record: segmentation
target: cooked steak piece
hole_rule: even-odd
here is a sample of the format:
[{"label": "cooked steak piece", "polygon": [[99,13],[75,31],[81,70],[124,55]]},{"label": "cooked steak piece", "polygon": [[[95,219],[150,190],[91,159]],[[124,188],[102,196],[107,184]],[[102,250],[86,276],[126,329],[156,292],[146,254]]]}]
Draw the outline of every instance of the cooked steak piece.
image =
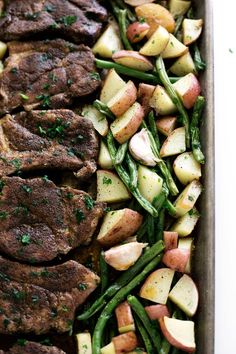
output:
[{"label": "cooked steak piece", "polygon": [[35,263],[49,261],[61,254],[66,254],[71,250],[81,245],[86,245],[90,242],[99,220],[102,216],[104,207],[103,203],[97,203],[85,192],[67,187],[58,187],[52,182],[45,178],[23,179],[16,177],[2,177],[0,184],[1,188],[0,203],[0,251],[19,260]]},{"label": "cooked steak piece", "polygon": [[0,286],[0,306],[1,310],[0,317],[0,333],[6,334],[21,333],[28,333],[43,334],[51,331],[66,332],[72,329],[75,313],[78,306],[84,302],[87,298],[95,289],[99,282],[99,277],[81,264],[71,260],[63,264],[49,267],[40,267],[25,265],[16,262],[10,261],[0,257],[0,275],[1,279]]},{"label": "cooked steak piece", "polygon": [[39,343],[27,341],[23,342],[25,343],[20,344],[16,344],[11,348],[7,351],[1,351],[0,349],[0,354],[66,354],[65,352],[58,348],[54,346],[49,346],[43,345]]},{"label": "cooked steak piece", "polygon": [[38,107],[47,109],[52,108],[63,108],[72,103],[74,98],[88,95],[94,92],[99,86],[101,82],[99,76],[96,72],[94,57],[90,49],[83,45],[75,45],[60,39],[48,41],[22,42],[10,42],[8,45],[10,55],[5,62],[5,68],[0,75],[0,115],[10,112],[15,109],[22,106],[27,110],[31,110]]},{"label": "cooked steak piece", "polygon": [[0,38],[3,40],[20,40],[30,38],[36,35],[45,36],[51,35],[62,36],[76,43],[80,43],[93,44],[101,32],[103,22],[107,20],[107,11],[95,0],[20,0],[9,0],[6,5],[5,12],[5,16],[0,21]]},{"label": "cooked steak piece", "polygon": [[18,170],[27,171],[38,169],[60,169],[78,172],[87,176],[92,174],[96,169],[96,163],[99,147],[97,138],[92,124],[88,119],[80,117],[69,110],[51,110],[47,111],[40,111],[22,112],[14,116],[6,115],[0,122],[0,176],[5,176],[17,172]]}]

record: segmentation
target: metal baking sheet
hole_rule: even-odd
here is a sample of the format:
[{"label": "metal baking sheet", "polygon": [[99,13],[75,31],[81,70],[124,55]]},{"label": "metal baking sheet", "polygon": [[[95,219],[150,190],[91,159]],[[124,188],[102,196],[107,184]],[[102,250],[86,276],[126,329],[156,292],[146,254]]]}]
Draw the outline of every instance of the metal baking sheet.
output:
[{"label": "metal baking sheet", "polygon": [[214,354],[214,333],[215,289],[214,285],[215,277],[215,250],[214,233],[215,235],[214,212],[215,199],[214,194],[214,179],[215,175],[214,158],[214,85],[213,38],[213,0],[205,0],[201,1],[193,0],[196,17],[204,19],[204,30],[201,41],[201,52],[207,64],[207,70],[202,74],[201,79],[203,94],[206,98],[206,105],[202,130],[202,141],[204,150],[206,157],[206,163],[203,176],[204,192],[201,199],[199,207],[201,212],[201,220],[198,227],[195,240],[196,250],[194,257],[194,274],[196,278],[200,292],[200,304],[196,320],[197,349],[197,353],[206,354]]}]

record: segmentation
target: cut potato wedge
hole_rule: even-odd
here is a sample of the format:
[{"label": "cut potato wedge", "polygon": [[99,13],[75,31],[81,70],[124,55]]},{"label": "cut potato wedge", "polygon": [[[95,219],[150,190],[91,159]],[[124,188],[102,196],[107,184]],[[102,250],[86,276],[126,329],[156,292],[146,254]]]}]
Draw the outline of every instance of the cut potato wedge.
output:
[{"label": "cut potato wedge", "polygon": [[122,144],[131,138],[136,132],[140,126],[144,117],[144,112],[142,106],[137,102],[135,102],[124,114],[117,118],[112,123],[110,127],[113,135],[116,140],[121,144]]},{"label": "cut potato wedge", "polygon": [[139,22],[135,22],[131,24],[130,24],[127,29],[127,36],[130,42],[133,43],[137,43],[141,41],[146,35],[150,29],[150,27],[148,23],[144,22],[144,23]]},{"label": "cut potato wedge", "polygon": [[145,308],[146,313],[147,311],[148,317],[152,320],[159,320],[159,319],[164,317],[165,316],[170,317],[170,314],[167,306],[165,305],[159,304],[155,304],[157,305],[153,305],[147,306]]},{"label": "cut potato wedge", "polygon": [[150,100],[154,92],[155,88],[155,86],[143,83],[140,83],[138,89],[138,100],[142,107],[143,107],[145,114],[145,115],[150,112],[151,109],[150,104]]},{"label": "cut potato wedge", "polygon": [[171,33],[170,36],[169,41],[165,49],[161,54],[161,56],[165,59],[169,58],[173,58],[178,57],[182,55],[188,51],[188,47],[186,46],[182,43],[174,36]]},{"label": "cut potato wedge", "polygon": [[171,269],[179,272],[184,273],[188,262],[190,258],[190,252],[188,251],[189,250],[176,248],[177,249],[173,249],[166,251],[163,257],[162,261],[167,267]]},{"label": "cut potato wedge", "polygon": [[128,67],[134,69],[146,72],[147,71],[153,70],[153,65],[150,60],[147,59],[147,58],[135,51],[129,50],[121,50],[113,54],[112,59],[117,63]]},{"label": "cut potato wedge", "polygon": [[6,43],[5,43],[1,41],[0,42],[0,60],[3,59],[4,55],[5,56],[7,50],[7,46]]},{"label": "cut potato wedge", "polygon": [[189,51],[188,51],[177,59],[173,65],[171,66],[169,70],[174,74],[178,76],[184,76],[190,73],[197,74],[197,71],[193,60],[191,55]]},{"label": "cut potato wedge", "polygon": [[168,296],[175,272],[173,270],[166,268],[162,268],[155,271],[147,278],[140,291],[140,297],[155,302],[155,303],[166,304],[168,297]]},{"label": "cut potato wedge", "polygon": [[146,21],[150,26],[149,36],[151,36],[155,31],[159,25],[163,26],[168,32],[174,32],[175,26],[175,22],[173,17],[171,13],[164,7],[158,4],[143,4],[145,5],[137,6],[135,9],[136,14],[138,18],[144,18]]},{"label": "cut potato wedge", "polygon": [[113,24],[110,24],[106,29],[98,40],[95,44],[92,49],[93,53],[105,58],[112,58],[113,53],[120,50],[123,48],[119,33]]},{"label": "cut potato wedge", "polygon": [[97,238],[100,244],[104,246],[112,246],[117,244],[125,240],[134,235],[141,225],[143,219],[142,215],[137,212],[127,208],[124,209],[108,212],[104,218],[101,228]]},{"label": "cut potato wedge", "polygon": [[174,203],[174,205],[176,209],[176,215],[177,217],[182,216],[189,212],[194,206],[196,202],[202,191],[202,187],[201,183],[197,180],[195,180],[188,184],[179,196]]},{"label": "cut potato wedge", "polygon": [[107,103],[108,108],[112,111],[113,115],[120,116],[124,113],[133,105],[137,98],[137,90],[133,82],[132,81],[128,81],[125,86],[118,91]]},{"label": "cut potato wedge", "polygon": [[164,117],[157,120],[156,123],[157,128],[163,135],[168,136],[173,132],[176,126],[177,121],[177,117],[175,116],[166,116],[168,117]]},{"label": "cut potato wedge", "polygon": [[187,150],[186,149],[186,148],[185,128],[181,127],[176,129],[167,137],[167,138],[164,142],[161,148],[160,152],[160,156],[162,157],[166,157],[171,156],[182,153]]},{"label": "cut potato wedge", "polygon": [[160,26],[158,26],[156,30],[149,39],[140,50],[139,52],[144,55],[149,56],[156,56],[163,52],[167,45],[169,41],[169,37],[170,37],[169,33],[164,27]]},{"label": "cut potato wedge", "polygon": [[160,319],[159,323],[163,334],[169,343],[175,347],[186,352],[191,353],[195,352],[196,348],[195,339],[194,326],[194,322],[190,321],[179,320],[174,318],[170,318],[165,316],[164,318]]},{"label": "cut potato wedge", "polygon": [[194,282],[191,277],[185,274],[180,278],[180,279],[175,285],[169,294],[169,299],[177,305],[181,310],[185,312],[187,316],[192,317],[196,312],[198,306],[199,298],[198,290],[195,283]]},{"label": "cut potato wedge", "polygon": [[98,163],[101,168],[106,170],[107,169],[112,169],[113,167],[112,161],[107,147],[104,143],[105,142],[101,141],[100,146],[99,156],[98,159]]},{"label": "cut potato wedge", "polygon": [[120,179],[114,172],[103,170],[98,170],[97,173],[97,201],[110,203],[119,202],[123,201],[128,200],[132,197],[131,196],[128,190],[124,184]]},{"label": "cut potato wedge", "polygon": [[109,126],[108,127],[108,122],[105,116],[101,113],[94,107],[91,105],[85,105],[82,112],[82,116],[90,120],[93,124],[95,130],[102,136],[106,136],[108,132]]},{"label": "cut potato wedge", "polygon": [[186,14],[189,9],[191,5],[191,1],[181,0],[170,0],[169,5],[169,9],[174,18],[177,18],[178,16],[182,16]]},{"label": "cut potato wedge", "polygon": [[150,106],[155,109],[156,112],[161,115],[167,115],[175,113],[177,110],[176,106],[175,105],[169,96],[166,91],[162,86],[158,85],[157,85],[155,90],[150,100]]},{"label": "cut potato wedge", "polygon": [[165,251],[171,250],[172,249],[176,249],[178,246],[178,233],[173,231],[164,231],[163,235],[163,239],[165,247]]},{"label": "cut potato wedge", "polygon": [[139,190],[143,197],[149,201],[151,203],[152,203],[154,198],[160,194],[162,190],[163,180],[157,173],[148,168],[144,166],[140,165],[138,168],[138,186]]},{"label": "cut potato wedge", "polygon": [[118,329],[119,333],[125,333],[131,331],[135,331],[135,327],[134,320],[132,313],[131,308],[127,301],[124,301],[116,307],[115,312],[116,317],[118,326]]},{"label": "cut potato wedge", "polygon": [[138,259],[141,256],[143,248],[147,246],[147,244],[136,242],[130,242],[117,246],[113,247],[108,250],[104,253],[104,258],[105,260],[110,266],[119,271],[122,271],[126,270],[132,266]]},{"label": "cut potato wedge", "polygon": [[203,20],[201,19],[197,20],[193,19],[184,19],[182,27],[183,27],[183,42],[185,45],[189,45],[196,41],[200,36],[202,31],[203,25]]},{"label": "cut potato wedge", "polygon": [[115,69],[111,69],[108,74],[105,80],[103,87],[101,91],[100,99],[103,103],[107,104],[117,93],[120,90],[125,87],[126,83],[116,72]]},{"label": "cut potato wedge", "polygon": [[132,331],[124,333],[112,338],[112,342],[114,343],[116,353],[126,353],[131,351],[135,349],[138,345],[138,340],[134,331]]},{"label": "cut potato wedge", "polygon": [[194,208],[191,210],[183,216],[181,217],[172,225],[171,230],[172,231],[174,231],[178,233],[180,237],[185,237],[190,235],[194,229],[200,217],[200,215],[197,210],[198,209]]},{"label": "cut potato wedge", "polygon": [[199,82],[195,75],[191,73],[187,75],[178,80],[177,82],[173,84],[173,86],[177,92],[182,101],[184,106],[188,109],[192,108],[194,105],[201,91],[201,87]]},{"label": "cut potato wedge", "polygon": [[173,164],[173,168],[176,175],[180,182],[185,185],[191,182],[195,179],[197,180],[200,179],[201,175],[201,164],[195,160],[194,156],[192,152],[185,152],[177,157],[175,160]]},{"label": "cut potato wedge", "polygon": [[78,348],[78,354],[92,354],[92,346],[91,337],[90,333],[86,333],[88,332],[84,333],[80,333],[76,335],[77,342]]},{"label": "cut potato wedge", "polygon": [[183,249],[185,249],[189,251],[190,255],[189,261],[187,263],[184,273],[190,274],[192,269],[192,256],[194,248],[194,239],[191,237],[187,237],[185,238],[180,238],[179,241],[178,248]]},{"label": "cut potato wedge", "polygon": [[116,354],[116,352],[115,347],[113,342],[111,342],[105,346],[101,348],[101,354]]}]

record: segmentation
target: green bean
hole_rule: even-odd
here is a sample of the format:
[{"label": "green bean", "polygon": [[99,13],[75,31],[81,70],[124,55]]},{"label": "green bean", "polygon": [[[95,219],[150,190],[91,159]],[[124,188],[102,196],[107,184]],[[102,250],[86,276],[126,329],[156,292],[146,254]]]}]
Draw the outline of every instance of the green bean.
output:
[{"label": "green bean", "polygon": [[122,288],[132,280],[136,275],[140,273],[143,268],[155,257],[163,251],[164,245],[162,241],[156,243],[143,254],[134,265],[124,272],[122,274],[104,293],[104,294],[97,299],[90,307],[89,309],[77,317],[80,320],[86,320],[92,316],[105,306],[108,301]]},{"label": "green bean", "polygon": [[160,142],[157,128],[155,120],[153,111],[151,111],[148,116],[148,119],[150,130],[152,134],[155,141],[157,150],[159,151],[160,149]]},{"label": "green bean", "polygon": [[93,106],[103,114],[111,120],[113,121],[115,118],[114,114],[111,112],[107,105],[102,102],[98,99],[93,102]]},{"label": "green bean", "polygon": [[177,348],[173,348],[171,352],[171,354],[180,354],[180,350]]},{"label": "green bean", "polygon": [[101,346],[101,339],[103,336],[104,330],[107,322],[111,316],[112,313],[119,304],[124,301],[128,294],[141,283],[152,270],[156,268],[160,261],[163,255],[158,255],[135,277],[132,280],[116,293],[116,294],[105,307],[100,315],[94,330],[92,341],[93,354],[100,354]]},{"label": "green bean", "polygon": [[115,159],[115,165],[117,165],[122,164],[125,158],[126,153],[128,149],[128,141],[119,146]]},{"label": "green bean", "polygon": [[137,20],[136,17],[126,4],[125,5],[124,1],[120,0],[115,0],[116,4],[122,9],[126,10],[127,11],[127,15],[129,19],[131,22],[135,22]]},{"label": "green bean", "polygon": [[160,211],[157,225],[156,236],[156,241],[162,240],[163,238],[164,225],[165,219],[165,210],[164,208]]},{"label": "green bean", "polygon": [[138,177],[137,166],[135,162],[129,153],[127,151],[126,157],[127,165],[129,170],[130,178],[130,186],[133,188],[137,188],[138,181]]},{"label": "green bean", "polygon": [[202,96],[198,96],[198,97],[194,106],[193,111],[192,118],[190,126],[191,135],[192,145],[193,154],[195,158],[199,163],[204,164],[205,162],[205,158],[202,152],[201,147],[200,136],[199,121],[200,121],[205,102],[205,98]]},{"label": "green bean", "polygon": [[[114,68],[115,69],[117,73],[121,74],[138,79],[143,80],[141,81],[156,85],[161,83],[161,82],[157,75],[155,74],[148,73],[138,70],[133,69],[126,66],[109,61],[98,59],[96,57],[95,61],[97,68],[104,69],[110,69]],[[179,77],[170,77],[170,81],[173,83],[179,80],[181,78]]]},{"label": "green bean", "polygon": [[194,43],[193,48],[193,58],[195,66],[197,70],[197,71],[201,71],[205,70],[206,66],[206,64],[203,60],[201,56],[200,50],[199,49],[196,43],[195,45]]},{"label": "green bean", "polygon": [[150,203],[143,197],[138,189],[139,188],[133,188],[130,183],[130,178],[128,174],[123,167],[123,166],[119,165],[115,165],[115,157],[117,152],[116,149],[112,133],[109,131],[107,135],[107,142],[108,148],[113,164],[115,167],[116,171],[120,178],[126,186],[130,191],[132,195],[136,198],[140,205],[153,216],[156,217],[158,216],[158,211],[153,207],[151,203]]},{"label": "green bean", "polygon": [[146,217],[143,223],[137,232],[138,240],[139,241],[143,240],[144,235],[146,234],[147,228],[147,220]]},{"label": "green bean", "polygon": [[170,80],[167,74],[163,60],[161,56],[159,56],[156,62],[156,65],[157,69],[160,79],[171,99],[176,106],[178,110],[181,115],[182,121],[185,127],[186,135],[186,145],[189,149],[190,145],[190,138],[189,119],[188,114],[184,107],[182,102],[173,86],[172,85]]},{"label": "green bean", "polygon": [[171,203],[171,201],[167,199],[165,203],[164,202],[164,206],[168,212],[171,216],[176,217],[177,214],[175,206]]},{"label": "green bean", "polygon": [[120,35],[123,43],[126,50],[133,50],[133,49],[127,37],[126,33],[127,29],[126,26],[126,22],[127,10],[119,10],[117,17],[118,17],[118,21],[120,30]]},{"label": "green bean", "polygon": [[154,244],[155,242],[155,234],[154,219],[149,213],[146,218],[147,218],[147,231],[148,241],[150,245]]},{"label": "green bean", "polygon": [[153,346],[151,341],[149,337],[149,335],[145,328],[143,327],[142,323],[138,317],[136,316],[134,316],[136,325],[137,325],[138,330],[141,336],[145,346],[147,354],[154,354]]},{"label": "green bean", "polygon": [[108,266],[106,262],[105,263],[104,255],[102,252],[100,255],[100,270],[101,288],[101,293],[102,295],[107,288],[109,281],[108,275],[109,271],[108,270]]},{"label": "green bean", "polygon": [[179,16],[178,16],[175,22],[175,27],[174,36],[176,37],[181,27],[184,17],[185,16],[181,15]]},{"label": "green bean", "polygon": [[131,307],[133,311],[134,311],[141,321],[144,327],[149,334],[154,346],[158,353],[160,353],[161,345],[161,338],[159,333],[149,318],[144,308],[140,302],[135,296],[129,295],[127,299],[127,300]]}]

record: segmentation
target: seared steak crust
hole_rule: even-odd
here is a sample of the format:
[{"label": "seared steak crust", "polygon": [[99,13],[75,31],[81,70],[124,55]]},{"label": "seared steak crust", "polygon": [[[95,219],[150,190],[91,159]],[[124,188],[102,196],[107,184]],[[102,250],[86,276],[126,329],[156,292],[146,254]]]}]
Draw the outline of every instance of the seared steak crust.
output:
[{"label": "seared steak crust", "polygon": [[85,245],[89,243],[96,228],[99,220],[103,214],[103,203],[97,203],[85,192],[73,189],[69,187],[65,188],[59,188],[52,182],[43,178],[37,178],[24,180],[18,177],[4,177],[1,181],[0,212],[0,251],[1,251],[19,260],[35,263],[40,262],[49,261],[61,254],[66,254],[71,250],[81,245]]},{"label": "seared steak crust", "polygon": [[72,40],[77,43],[82,43],[93,44],[101,32],[102,26],[102,22],[106,21],[107,17],[107,11],[95,0],[20,0],[8,0],[6,6],[5,15],[0,21],[0,38],[3,40],[20,40],[30,38],[36,35],[52,35],[63,36],[68,39]]},{"label": "seared steak crust", "polygon": [[54,346],[49,346],[43,345],[39,343],[27,341],[21,345],[17,344],[15,345],[6,352],[0,350],[0,354],[66,354],[65,352],[58,348]]},{"label": "seared steak crust", "polygon": [[4,176],[12,174],[19,170],[23,171],[51,169],[71,170],[77,172],[81,169],[85,170],[90,165],[92,165],[91,173],[96,170],[96,162],[98,155],[98,141],[92,124],[88,119],[80,117],[69,110],[51,110],[47,111],[41,111],[21,112],[14,117],[9,115],[5,116],[0,122],[0,176]]},{"label": "seared steak crust", "polygon": [[0,306],[1,310],[0,319],[0,332],[4,334],[21,333],[32,333],[41,334],[46,333],[52,330],[59,332],[66,332],[70,330],[73,324],[76,308],[86,300],[86,299],[97,286],[99,282],[99,277],[82,265],[72,260],[60,265],[48,267],[38,267],[25,265],[15,262],[10,261],[0,257],[0,275],[1,279],[0,286]]},{"label": "seared steak crust", "polygon": [[12,42],[8,44],[9,52],[9,56],[5,62],[5,68],[0,75],[0,115],[10,112],[15,109],[23,106],[27,110],[31,110],[39,107],[44,109],[57,108],[63,108],[71,104],[74,98],[88,95],[94,92],[100,85],[100,77],[95,73],[96,69],[94,61],[94,57],[90,49],[83,45],[75,45],[60,39],[48,41],[22,42]]}]

